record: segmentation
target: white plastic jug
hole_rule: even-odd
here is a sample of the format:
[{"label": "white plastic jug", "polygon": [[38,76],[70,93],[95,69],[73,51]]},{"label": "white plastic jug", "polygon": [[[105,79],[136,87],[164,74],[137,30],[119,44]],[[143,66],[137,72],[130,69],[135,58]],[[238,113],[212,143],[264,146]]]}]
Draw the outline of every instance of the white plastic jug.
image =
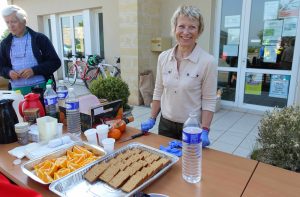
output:
[{"label": "white plastic jug", "polygon": [[18,93],[14,91],[3,90],[5,91],[0,91],[0,99],[10,99],[14,100],[13,105],[13,107],[17,115],[19,122],[23,122],[23,119],[19,112],[19,108],[18,108],[20,101],[21,101],[25,98],[24,97],[21,93]]}]

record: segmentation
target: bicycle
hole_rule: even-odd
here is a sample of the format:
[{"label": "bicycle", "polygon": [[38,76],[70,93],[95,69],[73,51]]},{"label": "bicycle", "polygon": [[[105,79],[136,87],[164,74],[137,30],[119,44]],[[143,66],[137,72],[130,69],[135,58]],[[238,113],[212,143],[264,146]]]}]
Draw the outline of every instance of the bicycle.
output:
[{"label": "bicycle", "polygon": [[89,67],[86,73],[85,79],[83,80],[85,84],[85,85],[89,90],[89,85],[90,85],[92,81],[97,79],[100,77],[103,79],[105,79],[109,77],[120,77],[121,73],[120,66],[119,68],[120,61],[120,57],[116,58],[116,63],[113,65],[107,64],[104,59],[97,55],[95,55],[89,57],[88,62]]},{"label": "bicycle", "polygon": [[[67,75],[68,81],[71,86],[74,85],[79,75],[84,82],[86,79],[86,74],[88,70],[89,66],[83,59],[85,57],[80,53],[75,54],[77,55],[68,54],[67,57],[70,62],[72,62],[72,63],[69,67],[69,64],[67,70]],[[75,57],[75,59],[73,61],[69,60],[73,57]]]}]

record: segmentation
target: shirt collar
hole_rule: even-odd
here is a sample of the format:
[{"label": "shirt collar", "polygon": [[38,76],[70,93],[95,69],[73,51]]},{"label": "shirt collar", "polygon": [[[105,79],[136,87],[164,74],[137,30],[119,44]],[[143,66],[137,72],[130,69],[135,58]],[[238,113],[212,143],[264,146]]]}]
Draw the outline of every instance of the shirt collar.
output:
[{"label": "shirt collar", "polygon": [[28,30],[26,26],[25,29],[24,34],[20,37],[15,36],[17,35],[13,35],[13,37],[20,38],[24,37],[28,32]]},{"label": "shirt collar", "polygon": [[[199,58],[199,53],[201,49],[198,43],[196,43],[196,45],[191,54],[185,58],[183,58],[192,61],[190,62],[197,63]],[[175,60],[175,51],[178,46],[178,44],[176,44],[176,46],[172,48],[171,55],[169,59],[169,61],[174,60]]]}]

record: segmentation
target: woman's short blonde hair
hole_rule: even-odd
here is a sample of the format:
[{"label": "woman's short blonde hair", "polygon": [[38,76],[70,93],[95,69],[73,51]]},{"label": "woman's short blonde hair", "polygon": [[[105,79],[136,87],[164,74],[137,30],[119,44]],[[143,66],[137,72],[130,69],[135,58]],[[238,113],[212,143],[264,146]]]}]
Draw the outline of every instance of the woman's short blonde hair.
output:
[{"label": "woman's short blonde hair", "polygon": [[177,25],[177,20],[180,15],[189,17],[192,20],[198,21],[199,23],[198,31],[199,35],[203,32],[204,28],[204,23],[203,18],[202,16],[199,8],[192,6],[187,6],[181,5],[183,6],[178,7],[176,11],[174,13],[171,19],[171,35],[174,36],[176,27]]},{"label": "woman's short blonde hair", "polygon": [[26,22],[27,18],[27,14],[21,7],[14,5],[9,5],[3,9],[2,12],[2,16],[5,17],[10,15],[14,13],[16,13],[16,17],[22,22]]}]

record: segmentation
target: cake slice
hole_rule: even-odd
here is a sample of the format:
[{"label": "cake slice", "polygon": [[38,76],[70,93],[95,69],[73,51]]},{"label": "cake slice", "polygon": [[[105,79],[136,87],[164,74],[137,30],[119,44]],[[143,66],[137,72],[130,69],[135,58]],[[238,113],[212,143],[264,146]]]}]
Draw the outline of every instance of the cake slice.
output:
[{"label": "cake slice", "polygon": [[124,184],[130,177],[129,173],[126,171],[121,171],[109,182],[109,186],[110,185],[115,188],[118,188]]},{"label": "cake slice", "polygon": [[122,187],[121,189],[126,192],[130,192],[135,189],[138,185],[142,183],[143,179],[143,177],[140,172],[137,172],[136,174],[131,177],[130,178]]},{"label": "cake slice", "polygon": [[84,178],[91,183],[95,182],[100,175],[108,168],[109,164],[108,164],[104,162],[101,163],[96,165],[95,165],[87,172],[85,173]]},{"label": "cake slice", "polygon": [[107,183],[117,174],[120,170],[119,166],[113,165],[112,165],[98,178],[101,180]]}]

